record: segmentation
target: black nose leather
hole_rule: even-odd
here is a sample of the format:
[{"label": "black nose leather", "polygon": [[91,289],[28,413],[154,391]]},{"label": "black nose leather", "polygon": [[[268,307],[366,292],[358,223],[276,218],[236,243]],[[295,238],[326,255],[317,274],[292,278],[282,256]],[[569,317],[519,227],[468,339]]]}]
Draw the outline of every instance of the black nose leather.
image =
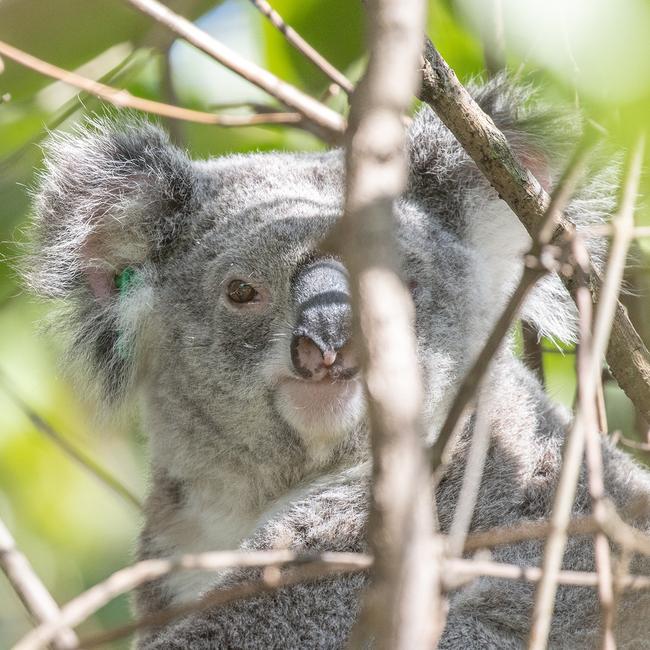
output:
[{"label": "black nose leather", "polygon": [[[295,310],[295,323],[291,348],[292,362],[296,371],[305,378],[312,378],[327,372],[332,374],[356,368],[356,363],[351,363],[353,357],[350,344],[352,314],[351,309],[347,270],[338,260],[327,258],[317,260],[302,267],[296,275],[293,282],[293,294]],[[341,353],[346,348],[346,354]]]}]

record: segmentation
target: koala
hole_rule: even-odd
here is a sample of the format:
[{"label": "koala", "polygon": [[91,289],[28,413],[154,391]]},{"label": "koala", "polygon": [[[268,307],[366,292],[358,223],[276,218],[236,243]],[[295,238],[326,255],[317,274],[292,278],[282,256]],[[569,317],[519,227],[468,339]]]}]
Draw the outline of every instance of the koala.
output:
[{"label": "koala", "polygon": [[[93,391],[103,409],[113,414],[136,402],[149,439],[151,474],[138,557],[149,558],[222,549],[293,549],[297,551],[366,551],[369,469],[368,419],[352,323],[348,274],[342,261],[322,247],[343,211],[344,155],[340,149],[321,153],[259,153],[196,161],[171,144],[161,128],[131,117],[120,121],[100,119],[51,140],[35,198],[33,243],[27,279],[34,293],[59,301],[56,322],[68,341],[66,360],[84,391]],[[435,114],[425,106],[415,117],[408,133],[409,181],[395,207],[396,233],[404,282],[410,287],[415,307],[415,334],[424,390],[425,445],[433,444],[457,389],[519,277],[530,237]],[[491,442],[471,529],[475,531],[549,518],[569,415],[551,401],[508,343],[497,354],[485,383],[485,413],[490,423]],[[138,649],[336,649],[345,647],[369,576],[359,572],[323,579],[201,611],[139,635]],[[438,646],[447,649],[524,648],[530,625],[534,585],[485,577],[450,592],[447,622]],[[517,154],[549,188],[564,156],[552,143],[569,139],[567,122],[530,103],[531,91],[500,78],[471,88],[475,98],[506,135]],[[137,615],[146,615],[255,578],[256,571],[179,572],[141,587],[134,602]],[[560,587],[549,641],[552,648],[592,648],[598,643],[599,609],[594,588]],[[631,524],[647,529],[650,474],[603,438],[607,494]],[[538,284],[521,313],[545,335],[573,340],[577,314],[558,277],[549,276]],[[453,517],[475,419],[470,414],[435,493],[440,529],[446,533]],[[565,211],[579,229],[605,220],[613,208],[614,186],[611,174],[594,174]],[[639,591],[621,598],[617,632],[620,648],[650,648],[650,599]],[[538,567],[543,557],[543,541],[527,541],[494,549],[495,560]],[[593,571],[592,537],[570,538],[564,568]],[[573,514],[589,513],[590,503],[583,469]],[[596,264],[602,255],[601,242],[589,242]],[[633,571],[649,572],[648,562],[634,558]]]}]

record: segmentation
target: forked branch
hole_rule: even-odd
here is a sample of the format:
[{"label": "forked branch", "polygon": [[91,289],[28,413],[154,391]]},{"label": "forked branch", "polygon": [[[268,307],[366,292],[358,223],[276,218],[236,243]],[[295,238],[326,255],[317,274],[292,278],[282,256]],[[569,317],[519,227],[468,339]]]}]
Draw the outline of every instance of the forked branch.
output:
[{"label": "forked branch", "polygon": [[157,0],[127,0],[135,8],[154,19],[188,42],[237,74],[260,88],[289,108],[298,112],[304,117],[307,125],[318,135],[329,141],[337,141],[342,137],[346,125],[343,117],[320,102],[250,61],[217,40],[182,16],[173,12]]}]

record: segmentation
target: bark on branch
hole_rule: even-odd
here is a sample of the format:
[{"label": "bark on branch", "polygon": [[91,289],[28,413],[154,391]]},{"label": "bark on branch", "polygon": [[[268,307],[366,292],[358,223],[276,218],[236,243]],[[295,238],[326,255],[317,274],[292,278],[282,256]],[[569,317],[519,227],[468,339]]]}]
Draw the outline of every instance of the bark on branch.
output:
[{"label": "bark on branch", "polygon": [[285,105],[301,114],[305,119],[306,128],[310,125],[315,134],[327,141],[337,141],[342,135],[345,129],[345,118],[315,99],[305,94],[293,85],[283,81],[268,71],[249,61],[217,40],[182,16],[175,13],[156,0],[126,0],[134,7],[163,25],[195,47],[248,81],[254,84]]},{"label": "bark on branch", "polygon": [[[431,106],[454,135],[488,180],[517,216],[534,239],[549,205],[549,196],[530,171],[523,167],[514,155],[505,137],[478,105],[458,80],[455,74],[430,41],[427,41],[422,70],[422,87],[420,98]],[[612,373],[621,387],[646,419],[650,419],[650,354],[628,318],[624,307],[618,302],[606,357]],[[575,228],[562,214],[557,213],[552,241],[559,240]],[[601,274],[592,268],[590,282],[593,294],[597,297],[603,282]],[[568,288],[573,289],[572,280],[564,278]]]},{"label": "bark on branch", "polygon": [[365,599],[360,619],[352,634],[350,648],[366,647],[371,638],[376,649],[430,649],[441,626],[439,591],[439,561],[430,558],[433,525],[430,480],[424,457],[421,412],[422,390],[412,326],[414,310],[410,296],[400,279],[395,239],[394,201],[403,193],[408,178],[403,115],[408,109],[417,84],[417,68],[424,18],[424,3],[420,0],[376,0],[368,2],[370,57],[367,71],[352,100],[346,157],[347,186],[345,210],[340,229],[344,253],[351,276],[357,323],[362,335],[364,370],[369,406],[373,460],[373,500],[370,514],[369,541],[376,559],[373,583]]}]

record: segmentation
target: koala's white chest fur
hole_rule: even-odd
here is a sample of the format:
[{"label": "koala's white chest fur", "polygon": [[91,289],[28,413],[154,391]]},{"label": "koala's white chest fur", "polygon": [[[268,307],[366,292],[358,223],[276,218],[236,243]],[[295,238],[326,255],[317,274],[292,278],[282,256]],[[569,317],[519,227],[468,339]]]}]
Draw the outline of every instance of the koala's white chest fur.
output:
[{"label": "koala's white chest fur", "polygon": [[[174,549],[174,554],[196,553],[235,549],[239,547],[241,541],[253,531],[261,514],[246,506],[241,498],[233,498],[232,492],[237,490],[226,489],[215,492],[214,487],[206,483],[198,482],[188,495],[182,507],[165,528],[162,535],[164,543]],[[186,571],[170,575],[166,583],[177,603],[191,601],[219,583],[219,574],[213,572],[193,571]]]}]

